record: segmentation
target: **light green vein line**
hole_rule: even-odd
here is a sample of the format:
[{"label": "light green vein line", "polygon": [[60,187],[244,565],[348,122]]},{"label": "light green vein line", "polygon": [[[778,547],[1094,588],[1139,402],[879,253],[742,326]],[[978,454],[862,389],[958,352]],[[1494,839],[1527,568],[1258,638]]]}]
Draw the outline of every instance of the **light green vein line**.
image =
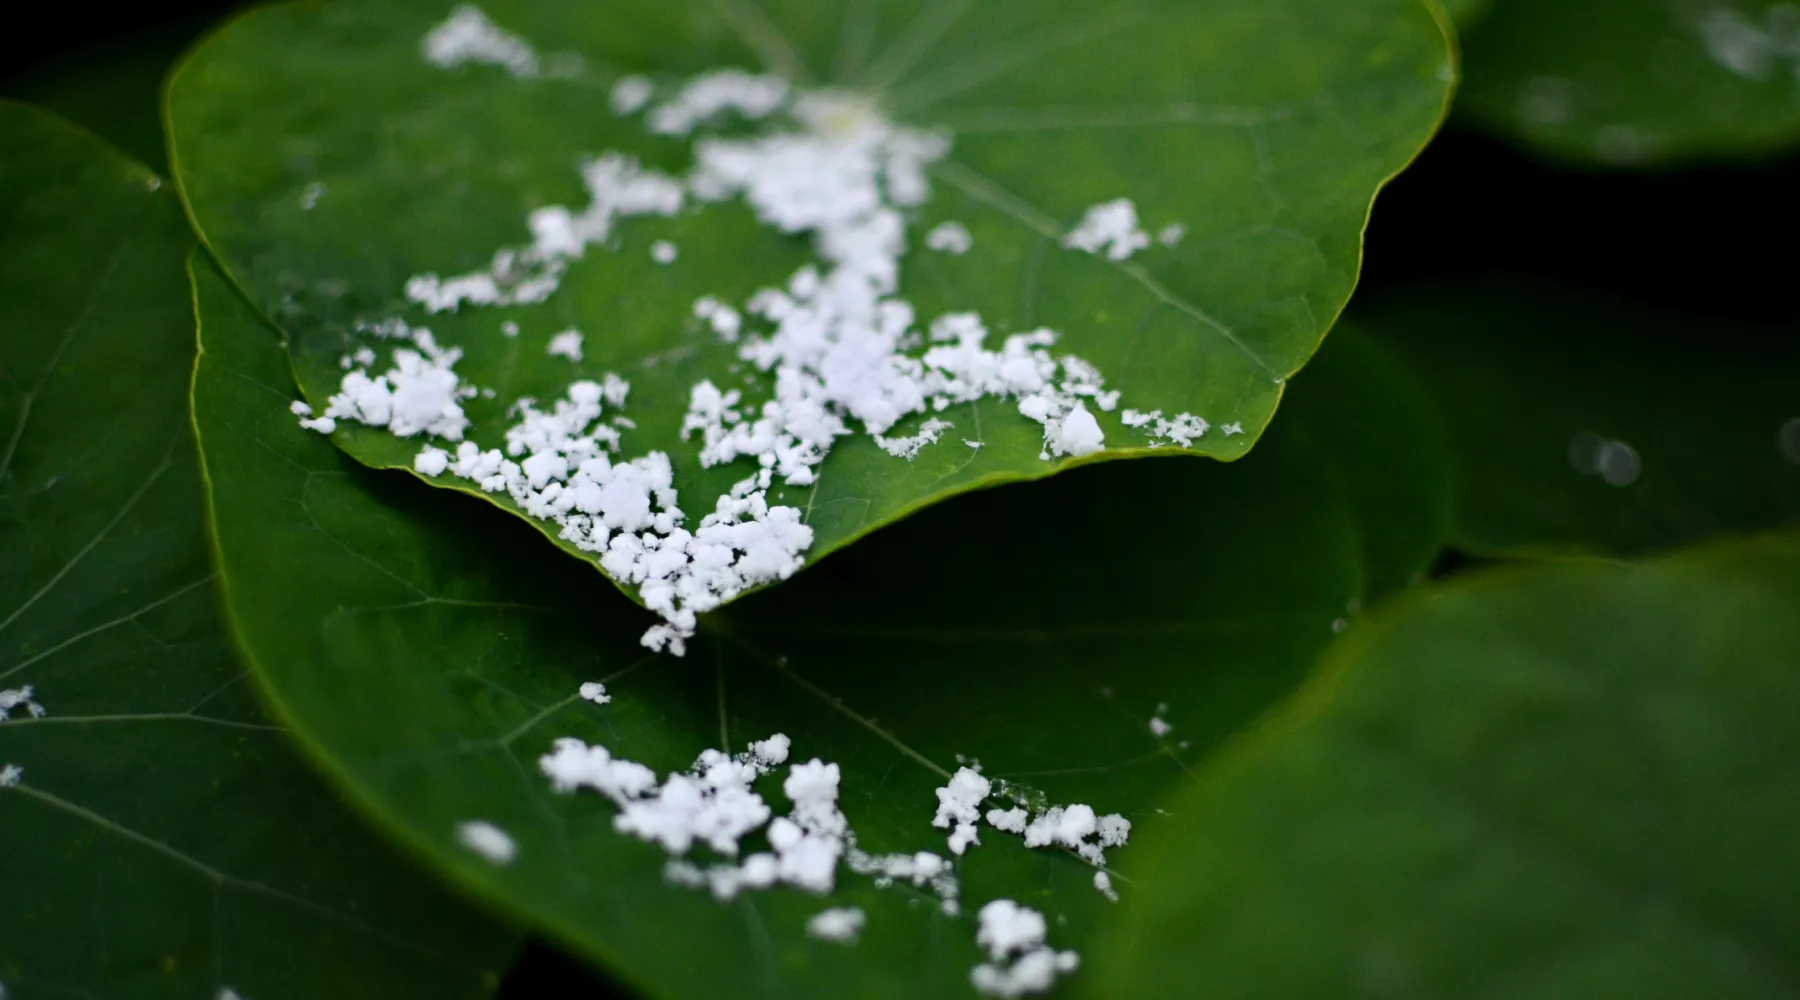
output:
[{"label": "light green vein line", "polygon": [[[933,172],[968,195],[986,203],[1047,238],[1061,240],[1064,228],[1055,220],[988,178],[962,164],[945,160],[934,167]],[[1186,314],[1230,342],[1266,373],[1277,376],[1276,370],[1244,343],[1233,330],[1197,306],[1175,294],[1139,265],[1096,257],[1104,263],[1138,282],[1162,302]]]},{"label": "light green vein line", "polygon": [[1238,107],[1208,107],[1186,102],[1164,105],[1089,107],[1062,105],[1023,107],[962,108],[923,117],[922,121],[951,130],[959,135],[1002,132],[1043,132],[1085,129],[1121,129],[1191,124],[1251,128],[1288,117],[1287,109],[1262,110]]},{"label": "light green vein line", "polygon": [[196,589],[212,582],[214,575],[210,575],[184,586],[166,596],[119,617],[87,629],[0,672],[0,682],[13,675],[86,639],[115,627],[132,622],[155,609],[175,600]]},{"label": "light green vein line", "polygon": [[1120,4],[1090,21],[1054,26],[1020,38],[1014,43],[989,46],[978,56],[895,91],[891,106],[898,111],[918,112],[938,101],[1031,64],[1059,51],[1089,44],[1105,36],[1125,29],[1144,20],[1148,13],[1134,5]]},{"label": "light green vein line", "polygon": [[918,15],[889,47],[872,64],[859,85],[864,89],[877,92],[886,90],[912,70],[973,4],[973,0],[938,0]]},{"label": "light green vein line", "polygon": [[191,722],[227,728],[261,732],[286,733],[290,730],[274,725],[242,722],[184,713],[125,713],[75,716],[51,714],[41,717],[15,718],[0,722],[0,731],[31,726],[66,724],[89,724],[174,721]]},{"label": "light green vein line", "polygon": [[753,0],[709,0],[711,7],[736,33],[742,42],[762,60],[767,70],[788,80],[799,82],[807,79],[807,71],[797,52],[766,14]]}]

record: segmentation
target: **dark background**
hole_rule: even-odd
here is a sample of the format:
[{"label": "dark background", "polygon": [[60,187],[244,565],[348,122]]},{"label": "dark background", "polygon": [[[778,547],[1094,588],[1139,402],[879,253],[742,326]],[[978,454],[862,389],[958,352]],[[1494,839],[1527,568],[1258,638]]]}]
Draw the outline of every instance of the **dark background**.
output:
[{"label": "dark background", "polygon": [[[1800,154],[1760,163],[1632,172],[1573,169],[1534,158],[1462,127],[1454,117],[1436,141],[1380,197],[1367,235],[1363,295],[1421,280],[1508,274],[1533,276],[1641,302],[1670,312],[1767,328],[1770,336],[1792,337],[1800,299]],[[175,0],[165,4],[102,10],[82,4],[37,6],[30,31],[15,27],[0,38],[0,96],[49,104],[162,170],[157,84],[168,65],[198,36],[241,4],[219,0]],[[500,990],[502,1000],[557,996],[628,996],[545,945],[534,944]],[[141,81],[126,104],[117,99],[121,75]]]}]

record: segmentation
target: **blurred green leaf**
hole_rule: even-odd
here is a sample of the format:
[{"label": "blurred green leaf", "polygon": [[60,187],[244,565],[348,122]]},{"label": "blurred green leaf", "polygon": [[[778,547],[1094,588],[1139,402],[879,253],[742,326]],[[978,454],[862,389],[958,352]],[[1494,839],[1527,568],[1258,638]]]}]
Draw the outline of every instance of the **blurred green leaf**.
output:
[{"label": "blurred green leaf", "polygon": [[[748,741],[786,732],[799,762],[817,755],[842,767],[842,806],[866,851],[947,853],[932,794],[965,757],[1056,802],[1086,802],[1153,830],[1160,796],[1293,687],[1366,591],[1363,538],[1347,488],[1300,417],[1280,423],[1254,454],[1231,467],[1176,458],[1083,469],[1044,485],[979,492],[881,533],[798,580],[704,618],[687,658],[644,658],[634,639],[648,619],[581,563],[560,558],[524,525],[401,476],[363,469],[284,413],[288,369],[272,337],[220,276],[197,272],[204,349],[194,398],[231,615],[258,671],[353,793],[446,870],[657,996],[917,996],[967,993],[977,906],[1004,895],[1048,913],[1056,947],[1083,949],[1155,873],[1126,847],[1112,852],[1122,904],[1096,893],[1090,868],[1071,854],[1026,850],[1017,838],[990,828],[955,868],[963,883],[963,914],[946,917],[923,890],[881,889],[844,869],[829,900],[782,888],[723,903],[662,881],[663,851],[612,830],[613,807],[597,795],[555,796],[537,765],[557,737],[574,736],[665,772],[686,768],[707,747],[742,751]],[[870,922],[851,949],[807,938],[805,920],[830,905],[862,906]],[[518,844],[516,861],[496,867],[458,844],[457,827],[472,818],[498,823]],[[576,696],[582,682],[605,681],[613,702],[597,707]],[[787,808],[775,776],[758,786],[778,814]],[[1382,557],[1383,576],[1409,578],[1419,567]],[[1163,701],[1172,732],[1159,739],[1149,725]],[[1414,467],[1394,466],[1393,496]],[[1421,510],[1429,499],[1399,498],[1398,508]]]},{"label": "blurred green leaf", "polygon": [[1698,160],[1764,156],[1800,144],[1800,8],[1785,0],[1683,0],[1672,2],[1635,0],[1493,0],[1490,10],[1463,39],[1464,84],[1458,98],[1458,113],[1469,123],[1556,158],[1576,163],[1631,167]]},{"label": "blurred green leaf", "polygon": [[0,102],[0,296],[8,305],[0,341],[0,609],[0,689],[29,695],[47,714],[14,703],[0,727],[0,768],[19,768],[16,785],[0,781],[0,983],[10,997],[213,997],[228,985],[253,1000],[481,996],[489,992],[519,940],[434,890],[364,830],[292,750],[286,730],[264,718],[219,622],[186,398],[192,368],[194,319],[183,261],[193,243],[174,196],[149,172],[74,127],[37,110]]},{"label": "blurred green leaf", "polygon": [[[934,173],[935,198],[917,214],[915,235],[946,219],[966,222],[977,248],[963,257],[917,252],[903,264],[902,288],[923,322],[949,311],[977,309],[995,331],[1061,328],[1060,346],[1097,365],[1131,408],[1201,414],[1215,425],[1194,450],[1228,460],[1244,454],[1271,416],[1285,380],[1312,354],[1355,285],[1362,232],[1375,191],[1414,156],[1441,119],[1453,72],[1442,25],[1422,0],[1345,4],[1323,0],[1022,4],[991,1],[843,4],[796,0],[767,4],[767,22],[738,20],[742,5],[637,1],[598,7],[520,0],[489,5],[495,22],[542,47],[547,62],[577,52],[585,69],[521,80],[485,65],[447,73],[420,58],[420,41],[449,5],[423,1],[272,6],[249,12],[209,40],[175,74],[169,100],[179,183],[207,240],[259,307],[285,329],[306,397],[319,405],[338,385],[355,322],[423,315],[401,297],[409,276],[486,268],[496,249],[528,241],[527,210],[550,204],[581,205],[578,157],[621,149],[664,171],[686,172],[687,144],[642,134],[640,123],[608,110],[609,87],[626,71],[668,82],[709,69],[755,64],[869,91],[906,123],[953,130],[955,151]],[[704,378],[729,388],[746,382],[734,352],[690,316],[703,293],[739,302],[810,260],[805,241],[763,227],[736,201],[670,219],[628,219],[616,248],[587,254],[545,304],[429,316],[437,340],[465,351],[458,373],[495,395],[466,402],[479,439],[491,446],[517,398],[560,399],[573,378],[617,371],[633,384],[624,455],[669,452],[686,510],[701,511],[755,468],[749,460],[704,470],[680,430],[692,387]],[[814,488],[772,489],[769,501],[802,507],[815,531],[814,560],[924,505],[970,489],[1047,475],[1082,460],[1041,461],[1042,428],[993,399],[946,410],[956,429],[910,464],[888,456],[864,435],[839,441]],[[1056,246],[1090,204],[1124,195],[1135,198],[1147,225],[1186,224],[1185,241],[1119,265]],[[337,442],[369,465],[409,468],[421,443],[344,425]],[[1121,427],[1116,413],[1100,415],[1115,456],[1144,453],[1149,435]],[[573,325],[587,333],[580,364],[545,353],[550,336]],[[651,261],[654,239],[672,240],[682,256],[670,267]],[[500,336],[502,321],[519,323],[517,338]]]},{"label": "blurred green leaf", "polygon": [[1785,331],[1740,328],[1529,281],[1500,279],[1416,286],[1362,302],[1355,322],[1405,364],[1449,438],[1454,468],[1453,546],[1482,555],[1632,554],[1678,546],[1721,534],[1755,532],[1800,522],[1800,449],[1793,421],[1800,416],[1800,341]]},{"label": "blurred green leaf", "polygon": [[1503,575],[1419,594],[1345,636],[1290,713],[1200,775],[1167,804],[1172,815],[1143,847],[1158,872],[1101,950],[1088,983],[1095,996],[1208,994],[1235,997],[1498,997],[1769,998],[1793,995],[1800,981],[1791,943],[1800,938],[1800,784],[1800,688],[1799,543],[1792,538],[1733,544],[1639,567],[1575,565]]}]

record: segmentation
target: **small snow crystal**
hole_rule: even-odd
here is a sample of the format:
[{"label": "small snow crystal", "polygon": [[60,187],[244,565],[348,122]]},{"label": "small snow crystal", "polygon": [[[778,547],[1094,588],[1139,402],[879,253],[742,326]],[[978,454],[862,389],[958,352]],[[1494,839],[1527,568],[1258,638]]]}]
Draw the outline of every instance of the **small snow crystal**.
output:
[{"label": "small snow crystal", "polygon": [[582,361],[583,333],[572,328],[555,335],[550,340],[546,350],[550,356],[560,356],[574,362]]},{"label": "small snow crystal", "polygon": [[516,854],[516,845],[513,839],[503,830],[489,822],[480,820],[472,820],[461,823],[457,830],[459,843],[483,857],[492,864],[503,866],[511,863]]},{"label": "small snow crystal", "polygon": [[1206,434],[1210,427],[1205,419],[1184,412],[1171,419],[1164,419],[1160,409],[1146,413],[1128,409],[1121,414],[1121,420],[1127,427],[1138,428],[1149,427],[1153,439],[1151,447],[1161,447],[1172,443],[1177,447],[1184,448],[1191,447],[1193,441]]},{"label": "small snow crystal", "polygon": [[960,256],[967,253],[973,246],[972,236],[967,228],[960,222],[950,221],[941,224],[930,231],[926,236],[926,247],[931,250]]},{"label": "small snow crystal", "polygon": [[654,96],[655,84],[645,76],[629,75],[619,79],[614,85],[610,93],[610,106],[614,113],[621,116],[634,114],[647,105]]},{"label": "small snow crystal", "polygon": [[1140,228],[1135,204],[1130,198],[1120,198],[1090,207],[1076,228],[1063,237],[1063,247],[1106,257],[1115,262],[1127,260],[1134,254],[1150,245],[1150,236]]},{"label": "small snow crystal", "polygon": [[607,694],[604,685],[598,682],[586,682],[580,685],[578,693],[582,699],[598,705],[604,705],[611,702],[611,696]]},{"label": "small snow crystal", "polygon": [[11,711],[23,706],[32,718],[42,718],[47,714],[47,710],[33,699],[34,689],[30,684],[17,689],[0,690],[0,722],[7,720]]},{"label": "small snow crystal", "polygon": [[1244,429],[1241,423],[1234,422],[1229,424],[1223,425],[1222,432],[1227,436],[1234,436],[1241,435],[1245,433]]},{"label": "small snow crystal", "polygon": [[1104,871],[1095,871],[1093,879],[1093,885],[1096,890],[1113,902],[1118,902],[1119,896],[1108,873]]},{"label": "small snow crystal", "polygon": [[875,443],[892,456],[912,461],[922,449],[938,441],[945,430],[951,429],[954,425],[948,421],[933,418],[926,421],[916,434],[908,437],[885,437],[881,435],[874,435]]},{"label": "small snow crystal", "polygon": [[837,943],[854,943],[865,923],[865,914],[860,908],[847,907],[824,910],[810,918],[807,924],[807,931],[813,937]]},{"label": "small snow crystal", "polygon": [[1187,230],[1185,226],[1179,223],[1174,223],[1165,227],[1158,233],[1157,241],[1166,247],[1173,247],[1178,245],[1185,237]]},{"label": "small snow crystal", "polygon": [[497,27],[476,5],[464,3],[454,8],[449,18],[432,29],[421,42],[424,59],[444,69],[456,68],[467,63],[485,63],[504,67],[514,76],[523,78],[537,75],[539,68],[538,57],[529,44]]},{"label": "small snow crystal", "polygon": [[[1049,991],[1057,975],[1072,972],[1079,964],[1078,956],[1072,951],[1056,952],[1045,945],[1047,926],[1041,913],[1004,898],[986,904],[979,913],[979,926],[976,937],[977,944],[987,949],[991,962],[978,965],[971,971],[971,982],[977,991],[989,996],[1014,997]],[[1011,964],[1001,964],[1016,955]]]},{"label": "small snow crystal", "polygon": [[652,244],[650,252],[654,262],[665,266],[673,264],[678,258],[679,252],[674,244],[666,240],[659,240]]},{"label": "small snow crystal", "polygon": [[7,764],[0,768],[0,788],[8,788],[17,786],[22,781],[23,768],[14,764]]}]

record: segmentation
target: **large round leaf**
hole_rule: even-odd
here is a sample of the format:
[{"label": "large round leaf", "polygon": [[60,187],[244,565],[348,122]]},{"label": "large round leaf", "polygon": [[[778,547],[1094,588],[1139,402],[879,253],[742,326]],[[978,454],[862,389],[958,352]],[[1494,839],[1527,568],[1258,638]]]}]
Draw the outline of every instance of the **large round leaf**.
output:
[{"label": "large round leaf", "polygon": [[[985,901],[1006,895],[1050,914],[1057,948],[1083,948],[1155,873],[1124,847],[1109,854],[1123,901],[1115,905],[1092,888],[1093,869],[1071,854],[1026,850],[1018,838],[990,829],[959,863],[963,914],[948,917],[919,892],[880,888],[844,870],[829,900],[786,889],[742,895],[728,905],[662,881],[663,850],[613,831],[614,807],[596,796],[555,796],[537,765],[557,737],[575,736],[666,772],[687,767],[704,748],[742,750],[748,741],[785,732],[799,761],[817,756],[842,766],[842,808],[870,852],[947,851],[933,793],[965,757],[1054,801],[1123,812],[1143,831],[1160,824],[1159,797],[1292,687],[1366,593],[1365,557],[1403,579],[1414,573],[1384,532],[1358,533],[1347,481],[1324,459],[1306,421],[1287,418],[1254,455],[1234,467],[1169,459],[1084,470],[1050,485],[970,496],[874,538],[814,574],[715,614],[686,660],[642,657],[634,638],[647,618],[574,560],[543,560],[548,547],[520,524],[392,474],[364,470],[281,412],[286,367],[270,336],[219,276],[197,273],[204,345],[194,398],[232,617],[258,669],[350,790],[446,869],[657,995],[907,996],[964,992],[977,957],[972,912]],[[869,925],[853,950],[807,938],[808,917],[837,904],[863,907]],[[501,825],[519,845],[515,861],[497,868],[458,844],[458,824],[477,817]],[[1413,510],[1442,490],[1417,467],[1395,466],[1387,487]],[[596,707],[576,695],[583,682],[603,680],[613,701]],[[772,777],[758,787],[779,808],[779,782]],[[1152,731],[1160,702],[1169,733]]]},{"label": "large round leaf", "polygon": [[1174,797],[1147,850],[1160,872],[1100,955],[1096,995],[1181,995],[1198,982],[1221,997],[1792,997],[1800,983],[1791,943],[1800,937],[1800,730],[1800,613],[1800,543],[1788,538],[1735,544],[1644,566],[1579,565],[1497,576],[1420,595],[1343,638],[1291,712]]},{"label": "large round leaf", "polygon": [[1720,2],[1621,0],[1496,0],[1464,38],[1467,81],[1459,97],[1458,113],[1470,122],[1566,161],[1628,167],[1684,161],[1765,155],[1800,142],[1800,11],[1784,0],[1727,0]]},{"label": "large round leaf", "polygon": [[1440,423],[1451,449],[1455,486],[1450,543],[1478,554],[1635,553],[1678,546],[1721,534],[1756,532],[1800,521],[1800,344],[1789,330],[1742,328],[1698,317],[1675,315],[1528,280],[1496,279],[1424,285],[1394,291],[1361,304],[1356,323],[1401,362]]},{"label": "large round leaf", "polygon": [[47,113],[0,102],[0,295],[8,304],[0,348],[0,552],[6,553],[0,579],[0,783],[0,986],[12,997],[214,997],[228,987],[255,999],[485,996],[517,946],[518,936],[455,902],[372,837],[290,746],[290,734],[264,717],[219,621],[186,397],[192,368],[193,310],[183,263],[192,242],[174,197],[149,171]]},{"label": "large round leaf", "polygon": [[[737,303],[811,259],[805,240],[762,228],[740,202],[621,225],[615,246],[587,253],[543,304],[424,315],[402,295],[410,276],[486,268],[496,249],[530,242],[529,210],[582,203],[578,158],[618,150],[673,173],[688,169],[689,149],[609,110],[609,89],[625,73],[649,74],[666,88],[705,70],[763,65],[804,85],[832,80],[874,96],[898,121],[951,134],[955,147],[931,172],[932,198],[915,212],[899,288],[923,322],[949,311],[977,310],[995,332],[1052,326],[1124,396],[1119,412],[1098,413],[1109,449],[1094,456],[1043,461],[1043,429],[993,397],[942,412],[955,428],[909,463],[886,454],[866,435],[839,441],[811,487],[774,487],[768,500],[802,509],[816,558],[932,501],[979,486],[1045,475],[1078,461],[1144,452],[1153,435],[1120,424],[1123,408],[1201,415],[1214,425],[1191,449],[1226,460],[1243,454],[1268,422],[1287,378],[1310,357],[1356,283],[1362,231],[1376,190],[1407,163],[1439,123],[1454,73],[1437,4],[1413,0],[1344,4],[1328,0],[1086,3],[918,2],[869,4],[642,2],[590,6],[523,0],[490,5],[491,23],[538,47],[542,71],[521,78],[490,64],[445,71],[421,58],[419,41],[449,13],[445,3],[423,1],[278,5],[249,12],[203,44],[175,73],[168,101],[179,182],[202,234],[257,305],[286,331],[304,394],[317,406],[337,387],[356,323],[402,316],[465,352],[456,371],[494,395],[464,403],[483,446],[495,446],[517,398],[560,399],[573,378],[616,371],[633,385],[623,454],[667,451],[685,509],[700,512],[756,467],[746,460],[704,470],[681,429],[692,386],[705,378],[730,389],[747,381],[732,349],[690,316],[694,301],[709,293]],[[1148,226],[1182,223],[1186,237],[1121,263],[1058,245],[1090,205],[1130,196]],[[410,467],[421,442],[342,425],[335,440],[369,465]],[[925,252],[919,235],[947,219],[966,223],[975,248],[961,256]],[[587,337],[580,363],[545,353],[553,335],[573,325]],[[651,260],[653,240],[670,240],[681,256],[669,267]]]}]

